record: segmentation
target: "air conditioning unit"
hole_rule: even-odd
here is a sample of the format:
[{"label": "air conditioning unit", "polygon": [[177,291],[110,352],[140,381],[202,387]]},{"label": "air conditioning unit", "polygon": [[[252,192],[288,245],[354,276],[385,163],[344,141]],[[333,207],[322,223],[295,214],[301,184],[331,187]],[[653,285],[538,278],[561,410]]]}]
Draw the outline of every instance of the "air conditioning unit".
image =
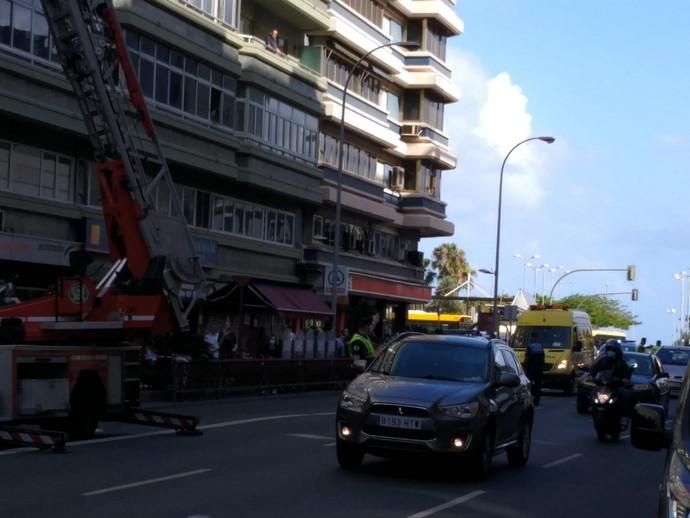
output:
[{"label": "air conditioning unit", "polygon": [[423,130],[423,126],[419,124],[402,124],[400,134],[403,137],[419,137]]},{"label": "air conditioning unit", "polygon": [[404,167],[393,167],[390,173],[389,184],[390,189],[394,191],[400,191],[404,189],[405,171]]}]

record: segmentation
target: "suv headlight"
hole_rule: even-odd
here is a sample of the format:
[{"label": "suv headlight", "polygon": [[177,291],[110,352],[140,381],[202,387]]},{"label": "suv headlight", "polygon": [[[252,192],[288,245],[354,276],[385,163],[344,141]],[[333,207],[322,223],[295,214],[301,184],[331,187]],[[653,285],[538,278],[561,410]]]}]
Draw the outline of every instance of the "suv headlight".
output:
[{"label": "suv headlight", "polygon": [[675,451],[673,452],[669,468],[668,489],[668,518],[686,518],[690,509],[690,472],[684,463],[680,455]]},{"label": "suv headlight", "polygon": [[568,360],[564,359],[562,359],[557,365],[557,369],[560,370],[564,370],[567,368],[568,364]]},{"label": "suv headlight", "polygon": [[365,403],[365,399],[357,396],[348,391],[344,391],[341,397],[339,404],[340,407],[354,412],[361,412]]},{"label": "suv headlight", "polygon": [[447,417],[454,417],[462,419],[470,419],[476,416],[479,410],[479,402],[474,402],[457,405],[440,406],[439,410],[441,414]]}]

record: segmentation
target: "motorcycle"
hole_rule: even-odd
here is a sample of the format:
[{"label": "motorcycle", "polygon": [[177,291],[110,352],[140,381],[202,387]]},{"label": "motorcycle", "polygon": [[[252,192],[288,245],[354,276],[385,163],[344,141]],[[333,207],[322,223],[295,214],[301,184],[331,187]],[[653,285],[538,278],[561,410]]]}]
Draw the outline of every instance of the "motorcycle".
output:
[{"label": "motorcycle", "polygon": [[621,399],[619,389],[623,385],[620,380],[612,378],[604,373],[601,373],[596,376],[595,381],[597,388],[593,395],[592,408],[593,424],[599,440],[604,443],[609,435],[613,441],[618,441],[622,432],[628,429],[629,421],[625,416],[624,401]]}]

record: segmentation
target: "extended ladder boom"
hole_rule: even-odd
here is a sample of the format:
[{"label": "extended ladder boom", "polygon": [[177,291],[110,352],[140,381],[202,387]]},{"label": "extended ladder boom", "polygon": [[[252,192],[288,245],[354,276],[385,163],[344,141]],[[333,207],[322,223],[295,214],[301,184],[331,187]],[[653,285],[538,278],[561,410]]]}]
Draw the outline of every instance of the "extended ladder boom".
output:
[{"label": "extended ladder boom", "polygon": [[[111,0],[41,0],[64,71],[76,95],[94,152],[105,220],[112,260],[126,266],[135,284],[147,287],[153,280],[169,299],[180,328],[186,331],[190,312],[198,301],[206,296],[207,285],[179,199],[127,50],[125,39],[115,14]],[[170,213],[156,211],[156,194],[159,188],[170,194]],[[130,105],[119,84],[120,70],[125,81]],[[137,116],[129,116],[125,110],[132,105]],[[135,147],[135,138],[141,142]],[[144,149],[151,161],[143,155]]]}]

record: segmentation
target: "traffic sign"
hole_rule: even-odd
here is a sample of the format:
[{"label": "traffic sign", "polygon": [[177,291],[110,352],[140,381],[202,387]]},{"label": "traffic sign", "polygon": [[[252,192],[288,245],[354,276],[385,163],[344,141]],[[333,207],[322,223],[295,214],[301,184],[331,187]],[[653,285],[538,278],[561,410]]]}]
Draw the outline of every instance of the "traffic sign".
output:
[{"label": "traffic sign", "polygon": [[349,273],[348,268],[339,266],[337,271],[337,275],[335,275],[331,264],[325,267],[324,278],[324,293],[327,295],[331,295],[334,285],[338,296],[347,296],[349,288]]}]

